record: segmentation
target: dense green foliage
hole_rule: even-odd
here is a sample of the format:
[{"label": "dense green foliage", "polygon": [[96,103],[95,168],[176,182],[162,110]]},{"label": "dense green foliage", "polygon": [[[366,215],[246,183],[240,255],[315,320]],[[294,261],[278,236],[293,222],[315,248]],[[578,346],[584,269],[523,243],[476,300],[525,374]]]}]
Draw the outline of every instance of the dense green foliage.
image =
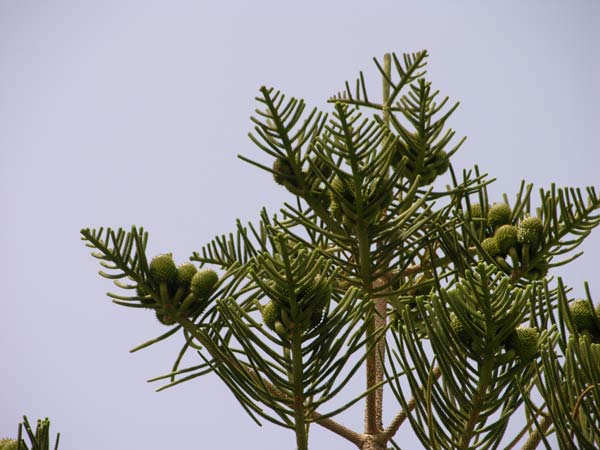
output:
[{"label": "dense green foliage", "polygon": [[[457,170],[450,161],[465,139],[452,144],[455,133],[445,125],[458,104],[446,108],[447,98],[440,101],[425,76],[426,51],[402,56],[388,55],[375,65],[384,82],[381,100],[371,98],[362,72],[355,84],[330,99],[332,112],[308,111],[302,100],[288,98],[271,88],[261,88],[250,138],[265,157],[240,158],[268,172],[293,197],[276,216],[263,211],[257,224],[237,225],[235,231],[212,240],[179,269],[169,253],[150,258],[146,253],[148,234],[142,229],[82,229],[82,237],[105,269],[99,273],[114,282],[125,294],[107,294],[119,305],[153,310],[161,323],[170,327],[166,333],[138,347],[137,351],[181,331],[185,341],[170,373],[155,380],[170,380],[161,390],[211,372],[219,376],[254,421],[263,419],[294,430],[298,450],[308,449],[308,429],[313,423],[323,426],[362,449],[402,448],[393,438],[401,425],[408,424],[425,449],[511,449],[523,439],[523,448],[549,447],[551,438],[563,449],[600,449],[600,322],[586,284],[587,298],[574,301],[556,269],[580,255],[574,251],[600,220],[600,201],[594,189],[542,188],[536,203],[531,185],[522,183],[513,201],[487,198],[490,178],[476,167]],[[365,429],[355,432],[335,421],[335,416],[361,400],[365,401]],[[382,422],[383,385],[389,385],[400,412],[386,427]],[[348,393],[346,388],[359,369],[366,371],[367,387],[364,392]],[[189,349],[201,358],[198,365],[180,367]],[[520,433],[508,437],[506,431],[510,422]]]}]

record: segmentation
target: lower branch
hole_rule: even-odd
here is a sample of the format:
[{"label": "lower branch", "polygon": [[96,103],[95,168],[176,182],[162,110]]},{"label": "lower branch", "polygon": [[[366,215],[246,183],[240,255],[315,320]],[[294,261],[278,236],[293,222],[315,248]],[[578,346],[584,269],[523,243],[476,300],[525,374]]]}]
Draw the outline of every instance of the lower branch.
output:
[{"label": "lower branch", "polygon": [[[312,412],[308,416],[313,422],[327,429],[351,442],[357,446],[361,446],[364,440],[363,436],[344,426],[330,418],[321,418],[320,414],[316,412]],[[236,360],[226,362],[242,368],[245,371],[262,386],[265,386],[269,393],[280,398],[287,398],[290,402],[292,399],[288,397],[281,391],[269,382],[263,379],[251,368],[243,364]],[[205,336],[201,334],[195,325],[186,317],[180,317],[179,322],[183,328],[196,338],[200,344],[204,346],[214,358],[218,353],[210,350],[213,348],[212,342]]]},{"label": "lower branch", "polygon": [[309,418],[315,423],[327,429],[351,442],[360,447],[362,444],[364,439],[362,435],[353,431],[333,420],[329,418],[319,418],[322,416],[318,413],[314,412],[309,414]]}]

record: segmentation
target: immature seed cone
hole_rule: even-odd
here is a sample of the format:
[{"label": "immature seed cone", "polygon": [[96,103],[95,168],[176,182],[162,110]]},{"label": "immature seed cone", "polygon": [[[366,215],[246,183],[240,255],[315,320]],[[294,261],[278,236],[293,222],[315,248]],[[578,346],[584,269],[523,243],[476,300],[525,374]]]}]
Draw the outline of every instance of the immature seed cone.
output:
[{"label": "immature seed cone", "polygon": [[501,252],[497,242],[495,238],[491,237],[493,238],[487,238],[483,240],[481,244],[483,249],[492,257],[494,257],[501,254]]},{"label": "immature seed cone", "polygon": [[267,327],[274,331],[275,331],[275,323],[281,320],[279,307],[272,301],[269,301],[263,308],[261,312],[262,318],[263,316],[263,321]]},{"label": "immature seed cone", "polygon": [[206,298],[210,293],[212,289],[218,280],[218,276],[214,270],[206,268],[200,270],[195,273],[191,280],[190,288],[192,293],[194,297],[199,298]]},{"label": "immature seed cone", "polygon": [[484,217],[481,205],[479,203],[475,203],[470,205],[470,213],[469,217],[473,219],[481,219]]},{"label": "immature seed cone", "polygon": [[448,155],[445,151],[441,150],[436,154],[436,156],[435,169],[438,176],[444,174],[449,168],[450,164]]},{"label": "immature seed cone", "polygon": [[523,361],[529,361],[537,354],[538,350],[539,333],[536,328],[524,327],[517,327],[508,340],[508,346],[514,350],[517,356]]},{"label": "immature seed cone", "polygon": [[[331,188],[340,195],[345,198],[351,201],[354,200],[354,194],[352,191],[352,187],[345,185],[341,178],[335,176],[331,183]],[[337,199],[332,195],[332,201]]]},{"label": "immature seed cone", "polygon": [[193,277],[197,272],[196,267],[191,263],[184,263],[178,267],[177,272],[177,284],[185,287],[189,286]]},{"label": "immature seed cone", "polygon": [[536,217],[528,217],[523,219],[519,225],[517,234],[518,242],[533,245],[537,245],[541,241],[543,230],[543,224],[540,218]]},{"label": "immature seed cone", "polygon": [[435,167],[428,167],[424,172],[420,173],[421,177],[421,180],[419,184],[421,186],[425,186],[433,183],[437,177],[438,173]]},{"label": "immature seed cone", "polygon": [[2,438],[4,439],[0,439],[0,450],[18,450],[18,441],[13,439],[7,438]]},{"label": "immature seed cone", "polygon": [[582,299],[578,299],[570,303],[569,308],[572,318],[576,328],[578,332],[588,331],[592,331],[595,329],[594,322],[594,317],[595,313],[587,301]]},{"label": "immature seed cone", "polygon": [[288,335],[288,331],[281,321],[277,320],[274,325],[274,330],[281,338],[286,339]]},{"label": "immature seed cone", "polygon": [[149,265],[150,275],[154,281],[158,283],[163,282],[171,282],[176,279],[177,275],[177,268],[172,257],[171,253],[155,256],[152,260]]},{"label": "immature seed cone", "polygon": [[467,333],[466,333],[464,325],[453,312],[450,315],[450,325],[454,332],[458,337],[461,342],[466,345],[470,344],[470,340]]},{"label": "immature seed cone", "polygon": [[281,185],[284,185],[286,182],[294,184],[295,178],[293,170],[291,165],[287,159],[279,157],[280,158],[276,158],[273,164],[273,177],[276,182]]},{"label": "immature seed cone", "polygon": [[487,219],[488,225],[495,229],[500,226],[510,224],[511,220],[510,220],[512,212],[508,204],[502,203],[496,203],[489,209]]},{"label": "immature seed cone", "polygon": [[511,247],[515,247],[518,243],[517,236],[517,227],[510,225],[502,225],[495,231],[494,237],[496,241],[499,248],[501,254],[506,255],[509,251]]}]

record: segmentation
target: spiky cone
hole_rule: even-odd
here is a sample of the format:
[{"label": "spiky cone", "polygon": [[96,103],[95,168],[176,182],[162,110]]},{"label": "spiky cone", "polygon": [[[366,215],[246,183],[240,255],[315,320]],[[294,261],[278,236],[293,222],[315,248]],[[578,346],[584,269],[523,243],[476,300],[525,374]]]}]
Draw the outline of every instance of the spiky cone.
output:
[{"label": "spiky cone", "polygon": [[149,264],[150,278],[157,284],[158,284],[161,302],[165,304],[169,303],[171,298],[171,293],[168,286],[174,286],[177,275],[177,269],[171,253],[155,256]]},{"label": "spiky cone", "polygon": [[507,341],[507,346],[515,351],[515,353],[520,360],[524,362],[528,362],[534,358],[538,352],[539,332],[536,328],[526,327],[517,327]]},{"label": "spiky cone", "polygon": [[156,255],[151,261],[149,266],[150,276],[156,283],[167,282],[172,282],[177,277],[177,268],[175,264],[171,253]]},{"label": "spiky cone", "polygon": [[[354,201],[354,194],[352,191],[352,187],[344,182],[339,176],[335,176],[331,182],[331,189],[340,196],[341,196],[350,201]],[[334,195],[334,199],[336,198]]]},{"label": "spiky cone", "polygon": [[484,216],[481,205],[479,203],[475,203],[470,205],[470,212],[468,212],[468,217],[471,219],[484,219]]},{"label": "spiky cone", "polygon": [[521,222],[518,226],[517,238],[522,247],[521,250],[524,265],[528,265],[532,255],[537,249],[537,247],[542,240],[543,230],[543,224],[540,218],[536,217],[527,217],[521,221]]},{"label": "spiky cone", "polygon": [[[284,186],[287,190],[295,195],[301,196],[305,194],[304,190],[301,187],[301,183],[297,178],[291,164],[288,159],[280,157],[275,159],[273,166],[273,176],[276,183]],[[305,170],[302,174],[305,179],[309,176]]]},{"label": "spiky cone", "polygon": [[174,281],[168,284],[169,292],[171,299],[170,303],[174,305],[178,305],[181,303],[185,296],[189,294],[191,280],[197,271],[196,267],[190,263],[184,263],[177,268],[177,275]]},{"label": "spiky cone", "polygon": [[274,329],[277,334],[284,340],[288,340],[288,331],[281,321],[276,321],[274,324]]},{"label": "spiky cone", "polygon": [[263,319],[263,323],[269,328],[275,332],[275,323],[280,320],[280,310],[279,306],[272,301],[269,301],[266,305],[262,307],[261,314]]},{"label": "spiky cone", "polygon": [[482,207],[480,203],[469,204],[469,209],[465,211],[465,218],[471,222],[473,228],[477,235],[481,236],[486,227],[487,220]]},{"label": "spiky cone", "polygon": [[434,167],[429,166],[419,173],[421,176],[419,183],[419,186],[424,186],[432,184],[434,182],[438,175],[438,173]]},{"label": "spiky cone", "polygon": [[207,298],[213,289],[215,285],[218,281],[218,276],[214,270],[208,268],[204,268],[196,272],[193,276],[190,283],[190,288],[192,295],[196,298]]},{"label": "spiky cone", "polygon": [[515,248],[518,246],[517,233],[517,228],[511,225],[503,225],[498,228],[494,234],[494,238],[496,241],[502,255],[506,255],[509,254],[511,248]]},{"label": "spiky cone", "polygon": [[531,216],[524,219],[519,223],[517,237],[519,242],[523,244],[529,244],[533,246],[537,245],[542,240],[543,232],[543,224],[540,218]]},{"label": "spiky cone", "polygon": [[329,204],[329,210],[331,214],[336,220],[340,221],[342,220],[342,216],[340,207],[338,202],[336,202],[331,194],[329,194],[330,203]]},{"label": "spiky cone", "polygon": [[295,182],[295,177],[293,169],[291,164],[287,159],[282,157],[279,157],[274,160],[272,168],[273,170],[273,177],[276,183],[284,186],[286,182]]},{"label": "spiky cone", "polygon": [[280,287],[276,288],[281,306],[278,311],[278,318],[288,331],[300,328],[303,332],[315,326],[314,324],[320,321],[323,315],[323,311],[328,304],[332,292],[331,287],[325,278],[318,275],[313,279],[304,282],[293,291],[293,299],[297,302],[298,308],[294,316],[292,313],[289,296],[286,289]]},{"label": "spiky cone", "polygon": [[495,238],[491,237],[492,238],[487,238],[482,241],[481,245],[484,251],[488,254],[493,258],[501,254],[501,252],[497,242]]},{"label": "spiky cone", "polygon": [[578,332],[588,331],[593,333],[597,331],[595,325],[595,319],[594,321],[595,312],[587,300],[579,299],[569,303],[569,310],[575,326]]},{"label": "spiky cone", "polygon": [[487,219],[488,225],[494,229],[494,230],[500,226],[507,225],[511,223],[511,217],[512,211],[508,204],[504,203],[494,203],[488,212]]},{"label": "spiky cone", "polygon": [[2,438],[4,439],[0,439],[0,450],[18,450],[18,441],[14,439],[6,438]]},{"label": "spiky cone", "polygon": [[468,334],[465,329],[464,324],[458,318],[455,313],[450,313],[450,325],[453,331],[456,335],[460,341],[462,343],[467,347],[470,343],[470,339]]},{"label": "spiky cone", "polygon": [[433,166],[435,168],[437,176],[443,175],[449,168],[450,164],[448,155],[445,151],[441,150],[436,153],[436,157]]},{"label": "spiky cone", "polygon": [[322,189],[320,188],[314,191],[314,195],[319,201],[325,209],[329,209],[331,204],[331,197],[326,189]]},{"label": "spiky cone", "polygon": [[189,287],[190,284],[193,277],[197,272],[196,267],[191,263],[184,263],[179,266],[177,270],[177,275],[176,279],[178,286]]}]

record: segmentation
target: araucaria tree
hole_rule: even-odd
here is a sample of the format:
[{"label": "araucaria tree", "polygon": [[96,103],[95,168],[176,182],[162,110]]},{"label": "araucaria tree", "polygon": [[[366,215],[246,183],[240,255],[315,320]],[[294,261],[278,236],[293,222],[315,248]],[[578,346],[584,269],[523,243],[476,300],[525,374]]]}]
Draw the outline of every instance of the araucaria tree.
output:
[{"label": "araucaria tree", "polygon": [[[152,257],[146,254],[148,234],[142,229],[82,229],[83,238],[103,267],[100,273],[125,291],[108,294],[116,304],[152,311],[168,331],[136,349],[182,334],[182,347],[171,372],[155,380],[167,380],[164,389],[212,372],[221,378],[244,409],[257,422],[263,419],[294,431],[298,450],[309,449],[309,426],[324,427],[360,449],[378,450],[403,447],[393,439],[401,426],[410,427],[425,449],[533,449],[537,448],[600,449],[600,307],[595,307],[587,284],[585,298],[574,298],[556,269],[577,257],[576,249],[600,220],[600,199],[593,188],[541,188],[538,195],[523,181],[515,197],[489,198],[487,188],[492,180],[476,167],[458,170],[450,162],[462,143],[445,124],[458,105],[448,106],[424,77],[427,52],[386,56],[375,64],[382,79],[381,95],[371,95],[362,76],[328,101],[332,112],[307,111],[302,100],[286,97],[272,88],[261,87],[250,139],[265,155],[240,158],[265,171],[292,197],[275,216],[263,210],[257,223],[237,224],[234,232],[215,238],[178,267],[169,252]],[[364,401],[364,430],[351,430],[337,421],[336,414]],[[383,388],[387,385],[399,412],[390,423],[382,423]],[[348,393],[349,381],[361,371],[367,374],[363,392]],[[180,363],[188,351],[199,357],[197,365],[183,368]]]}]

